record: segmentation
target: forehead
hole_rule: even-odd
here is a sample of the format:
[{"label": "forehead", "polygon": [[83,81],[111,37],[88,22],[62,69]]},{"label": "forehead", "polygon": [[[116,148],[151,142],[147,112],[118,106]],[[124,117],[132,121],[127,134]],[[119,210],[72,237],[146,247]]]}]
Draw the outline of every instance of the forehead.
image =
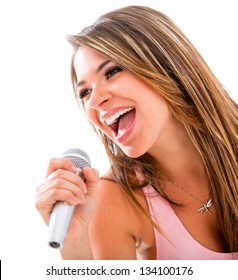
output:
[{"label": "forehead", "polygon": [[86,46],[80,46],[76,52],[75,54],[73,64],[74,62],[74,67],[77,73],[80,69],[81,69],[98,67],[97,66],[98,64],[106,59],[104,56],[97,51],[93,49]]}]

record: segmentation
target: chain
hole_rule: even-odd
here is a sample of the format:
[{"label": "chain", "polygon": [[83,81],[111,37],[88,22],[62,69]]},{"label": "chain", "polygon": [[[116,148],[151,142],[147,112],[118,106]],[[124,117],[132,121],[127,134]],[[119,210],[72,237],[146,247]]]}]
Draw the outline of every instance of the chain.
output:
[{"label": "chain", "polygon": [[191,193],[186,189],[174,181],[170,179],[166,179],[170,182],[179,188],[185,193],[196,200],[197,201],[198,201],[204,206],[200,208],[196,211],[200,213],[205,213],[203,212],[207,211],[211,214],[212,214],[209,209],[212,205],[213,204],[212,199],[209,198],[209,195],[207,201],[205,203],[201,200]]}]

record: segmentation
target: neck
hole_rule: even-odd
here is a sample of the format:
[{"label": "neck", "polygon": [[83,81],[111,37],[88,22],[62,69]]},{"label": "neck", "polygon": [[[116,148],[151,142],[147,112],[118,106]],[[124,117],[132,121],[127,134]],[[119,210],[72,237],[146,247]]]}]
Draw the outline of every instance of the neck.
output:
[{"label": "neck", "polygon": [[179,182],[186,183],[184,180],[189,181],[193,180],[197,181],[204,177],[204,170],[202,160],[198,153],[187,132],[185,128],[182,124],[178,124],[173,127],[173,129],[167,130],[166,134],[162,135],[158,140],[157,145],[151,149],[150,153],[158,162],[163,171],[165,176]]}]

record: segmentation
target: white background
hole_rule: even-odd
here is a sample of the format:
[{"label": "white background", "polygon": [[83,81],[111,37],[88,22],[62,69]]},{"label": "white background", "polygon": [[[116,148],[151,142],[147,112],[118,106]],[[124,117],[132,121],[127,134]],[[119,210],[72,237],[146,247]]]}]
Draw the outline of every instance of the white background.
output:
[{"label": "white background", "polygon": [[[30,261],[37,263],[43,262],[50,264],[60,259],[57,251],[50,248],[46,245],[47,229],[34,207],[36,188],[44,178],[47,162],[50,157],[58,156],[68,148],[77,147],[84,149],[90,156],[93,166],[97,168],[101,174],[107,169],[108,163],[99,139],[93,133],[84,119],[78,108],[74,98],[70,80],[70,62],[72,50],[65,38],[67,34],[73,34],[80,32],[82,28],[93,23],[101,14],[116,8],[133,4],[150,6],[156,8],[170,16],[181,28],[198,49],[215,73],[234,98],[238,99],[237,71],[238,59],[237,29],[238,23],[236,1],[228,0],[221,1],[160,0],[134,1],[126,0],[114,1],[46,0],[33,1],[1,0],[0,5],[0,121],[0,137],[1,141],[0,150],[1,175],[0,180],[0,219],[1,223],[0,238],[0,258],[3,262],[16,265],[23,265]],[[12,274],[17,275],[17,270],[12,266]],[[5,279],[14,279],[10,277]]]}]

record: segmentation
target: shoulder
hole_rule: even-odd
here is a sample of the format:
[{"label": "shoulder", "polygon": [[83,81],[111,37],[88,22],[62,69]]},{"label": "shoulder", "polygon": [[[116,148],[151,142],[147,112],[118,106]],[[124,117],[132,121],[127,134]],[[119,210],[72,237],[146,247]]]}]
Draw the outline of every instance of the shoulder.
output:
[{"label": "shoulder", "polygon": [[[91,237],[96,254],[100,258],[109,258],[107,257],[118,259],[131,259],[136,258],[136,247],[143,242],[140,240],[147,240],[153,230],[151,229],[151,225],[148,226],[148,221],[145,217],[136,207],[131,201],[121,186],[111,179],[112,177],[109,172],[100,179],[98,189],[95,214],[91,226]],[[143,208],[147,209],[147,204],[142,190],[139,190],[134,193],[137,200]],[[144,230],[148,227],[148,231]]]},{"label": "shoulder", "polygon": [[[114,224],[114,228],[116,225],[125,227],[123,228],[128,230],[132,228],[131,224],[130,224],[129,220],[135,220],[134,214],[138,211],[136,211],[135,207],[131,202],[129,198],[121,186],[110,178],[106,177],[100,179],[98,186],[97,201],[97,205],[96,210],[97,208],[96,216],[105,222],[109,222],[110,224]],[[125,220],[125,213],[127,218]]]},{"label": "shoulder", "polygon": [[[134,216],[135,215],[139,215],[139,211],[140,212],[131,199],[126,193],[122,186],[116,182],[111,174],[110,169],[105,175],[100,178],[98,188],[98,203],[105,203],[106,207],[113,207],[118,218],[119,217],[126,213]],[[133,192],[134,195],[139,204],[144,208],[147,208],[147,205],[145,197],[143,192],[142,189],[140,189]]]}]

